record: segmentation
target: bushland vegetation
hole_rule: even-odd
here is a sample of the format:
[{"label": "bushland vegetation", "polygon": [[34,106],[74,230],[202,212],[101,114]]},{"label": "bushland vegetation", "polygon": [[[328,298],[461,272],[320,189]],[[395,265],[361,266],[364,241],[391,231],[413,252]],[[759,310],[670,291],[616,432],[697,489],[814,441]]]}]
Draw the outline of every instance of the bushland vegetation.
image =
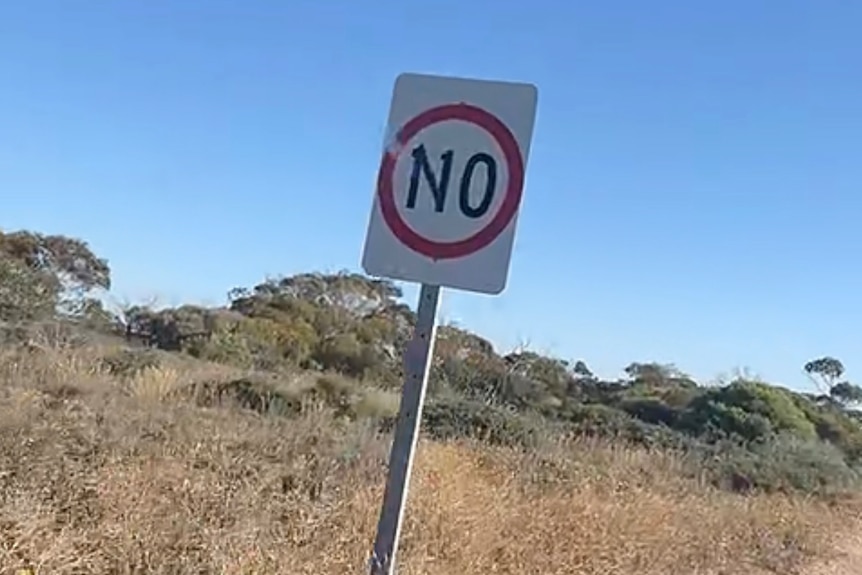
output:
[{"label": "bushland vegetation", "polygon": [[[395,283],[352,273],[306,273],[234,289],[220,307],[130,305],[108,310],[97,294],[111,287],[110,266],[81,239],[30,231],[0,232],[0,485],[0,567],[50,573],[341,573],[361,569],[370,547],[402,378],[401,357],[416,317]],[[618,380],[601,380],[586,361],[551,357],[526,349],[502,352],[481,336],[450,324],[439,327],[422,430],[423,440],[404,547],[402,573],[794,573],[847,537],[860,510],[855,495],[862,483],[862,390],[847,377],[837,357],[802,358],[800,368],[812,378],[810,394],[740,375],[719,383],[700,383],[673,365],[632,361]]]}]

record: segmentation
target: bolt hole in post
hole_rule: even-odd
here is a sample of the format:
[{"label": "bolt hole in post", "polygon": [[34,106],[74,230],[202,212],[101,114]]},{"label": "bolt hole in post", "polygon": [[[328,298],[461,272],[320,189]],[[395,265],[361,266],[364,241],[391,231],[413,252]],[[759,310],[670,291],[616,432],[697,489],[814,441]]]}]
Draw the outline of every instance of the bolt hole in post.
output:
[{"label": "bolt hole in post", "polygon": [[[416,325],[404,357],[404,385],[391,448],[385,489],[371,559],[371,575],[393,575],[426,391],[435,341],[437,308],[442,287],[495,295],[502,292],[506,283],[537,104],[537,89],[529,84],[402,73],[395,82],[387,132],[397,134],[395,142],[388,142],[382,156],[362,261],[363,270],[369,275],[420,284]],[[457,182],[457,198],[448,198],[450,180]],[[425,130],[436,125],[436,138],[427,137]],[[403,162],[411,162],[410,170],[396,170]],[[418,200],[426,194],[432,201]],[[465,125],[470,137],[463,138]]]}]

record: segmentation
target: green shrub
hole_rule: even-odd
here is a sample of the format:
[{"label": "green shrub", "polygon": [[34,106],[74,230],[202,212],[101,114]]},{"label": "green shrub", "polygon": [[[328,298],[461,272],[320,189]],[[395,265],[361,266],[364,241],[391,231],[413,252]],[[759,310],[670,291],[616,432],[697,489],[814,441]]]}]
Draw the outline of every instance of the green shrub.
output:
[{"label": "green shrub", "polygon": [[767,437],[776,432],[787,432],[804,439],[817,438],[815,427],[793,400],[790,392],[758,382],[737,381],[725,387],[710,390],[694,399],[678,420],[678,427],[683,430],[708,437],[736,437],[744,441],[753,441]]},{"label": "green shrub", "polygon": [[757,413],[751,413],[740,407],[726,404],[706,397],[701,397],[678,418],[678,427],[692,433],[709,441],[713,441],[729,438],[746,442],[766,437],[774,433],[773,425],[767,417]]},{"label": "green shrub", "polygon": [[844,409],[839,405],[829,402],[818,404],[806,397],[800,395],[795,398],[796,404],[813,424],[819,438],[836,446],[844,453],[849,462],[856,464],[862,463],[862,425],[859,420],[854,419],[851,412]]},{"label": "green shrub", "polygon": [[845,462],[842,452],[834,446],[816,439],[802,439],[786,432],[768,439],[750,444],[747,449],[740,446],[727,447],[702,463],[719,486],[737,491],[759,490],[788,492],[799,491],[815,494],[828,494],[859,487],[861,476]]},{"label": "green shrub", "polygon": [[451,400],[442,398],[431,402],[425,407],[423,415],[423,430],[436,439],[471,438],[481,439],[492,444],[531,446],[539,445],[547,439],[550,425],[535,417],[509,409],[472,400]]},{"label": "green shrub", "polygon": [[624,435],[634,421],[632,417],[625,412],[611,406],[600,404],[589,404],[583,405],[575,404],[567,407],[561,414],[581,434],[593,436],[615,436]]},{"label": "green shrub", "polygon": [[623,410],[600,404],[588,404],[586,405],[571,405],[566,408],[565,415],[567,424],[565,429],[572,434],[588,437],[598,437],[618,441],[649,448],[674,449],[688,449],[697,444],[696,440],[674,430],[666,425],[649,423],[631,416]]},{"label": "green shrub", "polygon": [[484,403],[490,403],[511,406],[521,411],[537,409],[552,415],[554,411],[564,403],[565,393],[564,389],[558,394],[554,393],[552,387],[546,382],[529,375],[526,369],[514,369],[498,358],[475,353],[463,358],[448,355],[435,364],[431,387],[434,395],[450,390],[467,399]]},{"label": "green shrub", "polygon": [[659,398],[648,398],[630,399],[622,401],[621,410],[646,423],[661,424],[672,427],[676,423],[680,413],[677,409],[671,407]]},{"label": "green shrub", "polygon": [[[249,346],[247,339],[234,331],[220,330],[213,333],[206,339],[197,339],[188,343],[185,347],[185,351],[191,355],[200,359],[247,369],[255,367],[256,359]],[[271,367],[263,364],[261,367]]]},{"label": "green shrub", "polygon": [[312,355],[312,359],[324,370],[332,370],[340,372],[352,377],[362,378],[370,370],[381,363],[381,358],[371,345],[361,343],[354,334],[344,333],[324,340],[318,344]]},{"label": "green shrub", "polygon": [[436,394],[443,388],[449,389],[466,399],[482,402],[503,402],[507,371],[501,362],[496,362],[479,355],[463,358],[452,355],[444,355],[442,359],[436,363],[433,373],[432,388]]},{"label": "green shrub", "polygon": [[690,405],[693,401],[706,392],[704,388],[685,386],[674,386],[660,391],[659,391],[661,399],[669,406],[676,409],[683,409]]}]

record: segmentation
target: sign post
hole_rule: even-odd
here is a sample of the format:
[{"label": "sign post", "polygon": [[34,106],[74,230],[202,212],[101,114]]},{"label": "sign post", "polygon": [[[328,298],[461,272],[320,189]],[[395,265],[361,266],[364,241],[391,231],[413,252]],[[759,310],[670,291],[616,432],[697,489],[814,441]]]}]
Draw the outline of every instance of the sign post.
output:
[{"label": "sign post", "polygon": [[371,562],[371,575],[393,575],[433,352],[441,286],[494,295],[505,289],[537,105],[537,91],[534,85],[403,73],[396,81],[388,121],[388,134],[381,161],[362,261],[363,268],[369,275],[421,283],[415,332],[405,351],[404,364],[406,377],[390,455],[388,474]]},{"label": "sign post", "polygon": [[405,354],[405,367],[406,377],[390,456],[388,474],[372,557],[371,575],[390,575],[394,573],[395,559],[405,509],[410,477],[418,438],[425,395],[427,389],[429,366],[433,351],[440,287],[423,284],[420,291],[416,326],[414,335]]}]

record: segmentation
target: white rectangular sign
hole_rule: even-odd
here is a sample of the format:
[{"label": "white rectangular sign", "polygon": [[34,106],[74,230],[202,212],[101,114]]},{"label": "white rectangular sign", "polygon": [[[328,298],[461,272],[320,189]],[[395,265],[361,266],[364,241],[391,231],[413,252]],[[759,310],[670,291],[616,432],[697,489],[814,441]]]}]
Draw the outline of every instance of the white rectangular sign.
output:
[{"label": "white rectangular sign", "polygon": [[369,275],[492,294],[502,293],[506,284],[537,106],[537,87],[527,84],[402,73],[396,80],[388,120],[387,131],[362,261],[363,268]]}]

